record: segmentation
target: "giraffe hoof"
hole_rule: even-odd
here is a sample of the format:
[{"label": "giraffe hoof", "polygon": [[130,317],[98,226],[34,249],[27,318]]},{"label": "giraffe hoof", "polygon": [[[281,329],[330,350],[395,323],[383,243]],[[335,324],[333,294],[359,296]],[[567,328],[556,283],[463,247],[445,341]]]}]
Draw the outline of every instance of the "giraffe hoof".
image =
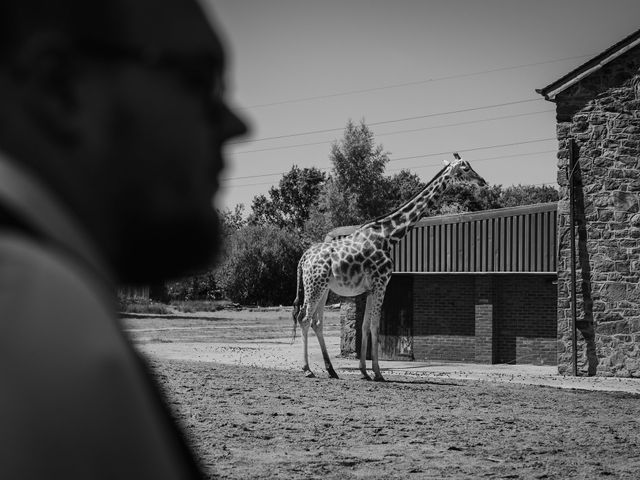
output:
[{"label": "giraffe hoof", "polygon": [[365,372],[366,373],[362,373],[360,379],[363,380],[370,381],[372,380],[370,376]]},{"label": "giraffe hoof", "polygon": [[310,370],[305,370],[304,373],[306,378],[315,378],[315,374]]},{"label": "giraffe hoof", "polygon": [[330,378],[337,379],[339,379],[339,377],[337,373],[333,370],[328,371]]},{"label": "giraffe hoof", "polygon": [[386,382],[386,381],[380,374],[379,376],[375,376],[374,379],[375,382]]}]

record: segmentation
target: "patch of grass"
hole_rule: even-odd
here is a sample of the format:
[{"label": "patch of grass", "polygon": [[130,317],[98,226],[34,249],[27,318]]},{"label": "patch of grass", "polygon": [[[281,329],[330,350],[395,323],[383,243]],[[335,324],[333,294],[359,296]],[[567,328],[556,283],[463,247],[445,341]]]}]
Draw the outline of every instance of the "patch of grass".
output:
[{"label": "patch of grass", "polygon": [[180,312],[184,313],[207,312],[213,312],[228,308],[232,305],[233,302],[217,300],[189,300],[185,301],[171,301],[171,307]]},{"label": "patch of grass", "polygon": [[170,309],[164,304],[144,299],[137,298],[133,299],[127,299],[119,298],[119,311],[125,313],[148,314],[158,314],[162,315],[171,313]]},{"label": "patch of grass", "polygon": [[145,338],[141,340],[136,340],[137,343],[174,343],[174,340],[165,338],[155,337],[148,337],[150,338]]}]

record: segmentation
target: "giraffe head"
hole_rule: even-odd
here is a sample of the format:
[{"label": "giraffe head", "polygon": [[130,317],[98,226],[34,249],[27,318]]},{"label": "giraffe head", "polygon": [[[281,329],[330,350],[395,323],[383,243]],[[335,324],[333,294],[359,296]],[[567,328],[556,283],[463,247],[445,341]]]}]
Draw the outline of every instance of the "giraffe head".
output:
[{"label": "giraffe head", "polygon": [[477,174],[468,162],[462,159],[458,153],[454,152],[455,161],[452,163],[445,162],[448,168],[449,175],[453,183],[470,183],[481,187],[487,185],[487,183],[481,176]]}]

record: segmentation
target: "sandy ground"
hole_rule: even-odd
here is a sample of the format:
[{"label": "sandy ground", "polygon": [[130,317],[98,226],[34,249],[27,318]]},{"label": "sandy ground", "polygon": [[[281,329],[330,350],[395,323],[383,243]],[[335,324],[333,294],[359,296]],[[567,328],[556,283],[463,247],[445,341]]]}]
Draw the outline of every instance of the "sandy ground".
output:
[{"label": "sandy ground", "polygon": [[339,359],[339,325],[337,312],[327,312],[325,330],[330,351],[341,380],[328,380],[315,338],[310,337],[311,365],[319,378],[305,379],[300,371],[302,340],[290,343],[291,322],[288,312],[219,312],[202,319],[143,318],[122,320],[138,349],[148,357],[173,407],[211,478],[440,478],[455,479],[478,478],[640,478],[640,380],[626,379],[560,377],[554,367],[502,366],[382,362],[386,384],[358,380],[356,359]]}]

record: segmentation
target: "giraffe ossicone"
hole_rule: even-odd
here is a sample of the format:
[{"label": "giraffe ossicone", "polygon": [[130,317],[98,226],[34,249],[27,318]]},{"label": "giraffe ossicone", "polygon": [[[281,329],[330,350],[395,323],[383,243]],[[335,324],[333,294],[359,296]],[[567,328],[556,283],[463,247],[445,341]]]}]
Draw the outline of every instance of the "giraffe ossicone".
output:
[{"label": "giraffe ossicone", "polygon": [[320,346],[327,371],[332,378],[338,378],[328,353],[323,335],[323,312],[330,289],[339,295],[351,297],[366,293],[366,304],[362,327],[362,339],[359,366],[363,379],[371,380],[366,368],[366,354],[368,347],[368,334],[371,333],[371,352],[374,380],[383,381],[378,359],[378,333],[382,306],[387,285],[393,271],[393,264],[390,254],[391,247],[402,239],[428,208],[436,206],[447,187],[457,183],[470,183],[483,186],[487,183],[455,152],[455,161],[447,164],[428,184],[409,201],[387,214],[360,226],[351,235],[312,245],[303,255],[298,263],[296,295],[293,311],[294,338],[297,324],[301,326],[303,342],[303,370],[307,376],[313,376],[308,364],[308,331],[310,326],[314,331]]}]

